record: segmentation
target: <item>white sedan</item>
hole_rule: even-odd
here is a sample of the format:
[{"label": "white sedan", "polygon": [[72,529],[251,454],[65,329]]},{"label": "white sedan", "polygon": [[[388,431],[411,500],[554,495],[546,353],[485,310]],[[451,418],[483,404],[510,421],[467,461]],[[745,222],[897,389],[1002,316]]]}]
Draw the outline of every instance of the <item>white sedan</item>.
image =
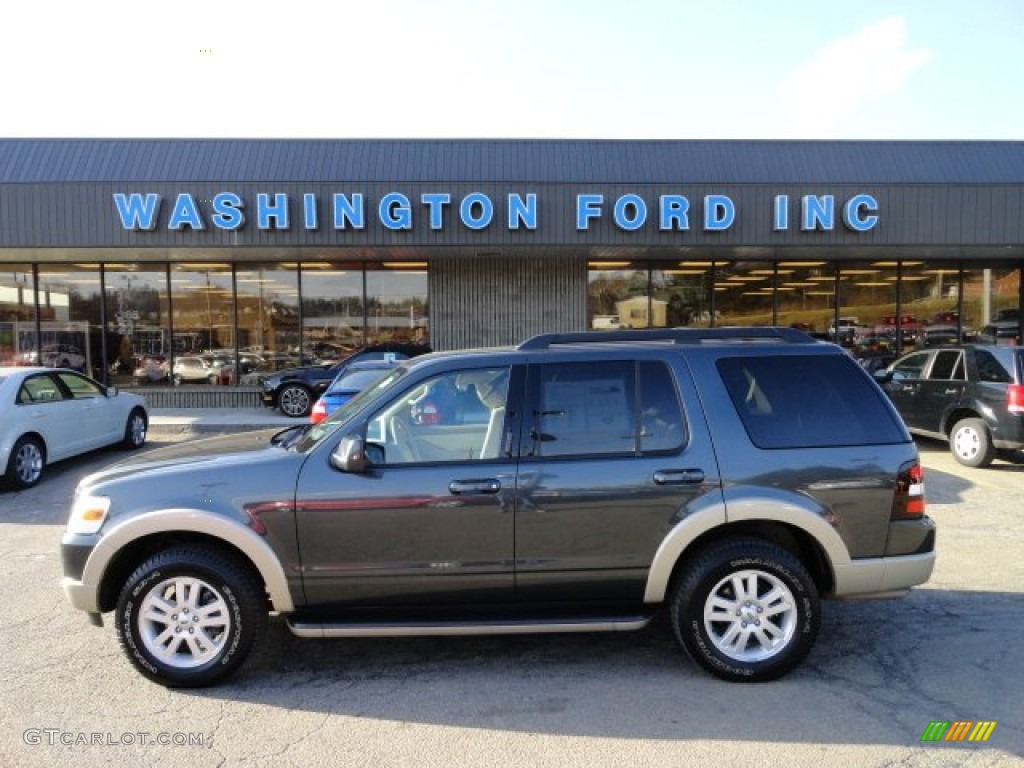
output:
[{"label": "white sedan", "polygon": [[40,367],[0,367],[0,468],[5,468],[4,480],[16,488],[27,488],[39,482],[45,465],[94,449],[119,443],[128,448],[138,448],[144,444],[148,426],[148,416],[143,397],[118,391],[116,387],[107,387],[75,371]]}]

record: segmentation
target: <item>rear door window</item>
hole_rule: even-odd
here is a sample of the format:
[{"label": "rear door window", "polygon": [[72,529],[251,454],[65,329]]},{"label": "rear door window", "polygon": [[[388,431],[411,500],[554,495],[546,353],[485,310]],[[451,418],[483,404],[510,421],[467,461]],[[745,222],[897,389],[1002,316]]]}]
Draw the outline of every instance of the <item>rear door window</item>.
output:
[{"label": "rear door window", "polygon": [[935,380],[964,380],[964,371],[962,359],[963,353],[959,350],[943,350],[936,353],[928,378]]},{"label": "rear door window", "polygon": [[535,366],[531,374],[532,412],[525,445],[525,455],[537,457],[584,456],[655,453],[678,450],[686,442],[686,427],[672,375],[666,364],[656,361],[627,361],[556,363]]},{"label": "rear door window", "polygon": [[731,357],[718,360],[717,367],[732,401],[753,443],[764,449],[798,448],[903,443],[905,439],[903,430],[881,391],[847,355],[789,356],[768,357]]}]

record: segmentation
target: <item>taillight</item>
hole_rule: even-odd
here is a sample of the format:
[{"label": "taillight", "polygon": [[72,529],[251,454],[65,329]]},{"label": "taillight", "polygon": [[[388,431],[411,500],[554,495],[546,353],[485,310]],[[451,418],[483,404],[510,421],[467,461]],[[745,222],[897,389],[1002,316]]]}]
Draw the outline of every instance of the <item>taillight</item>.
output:
[{"label": "taillight", "polygon": [[1007,406],[1010,413],[1024,413],[1024,385],[1020,384],[1011,384],[1008,386],[1007,399]]},{"label": "taillight", "polygon": [[314,405],[311,414],[311,423],[316,424],[321,422],[326,419],[327,416],[326,405],[322,399],[318,399]]},{"label": "taillight", "polygon": [[891,519],[919,519],[925,514],[925,502],[923,469],[918,459],[901,465],[897,478]]}]

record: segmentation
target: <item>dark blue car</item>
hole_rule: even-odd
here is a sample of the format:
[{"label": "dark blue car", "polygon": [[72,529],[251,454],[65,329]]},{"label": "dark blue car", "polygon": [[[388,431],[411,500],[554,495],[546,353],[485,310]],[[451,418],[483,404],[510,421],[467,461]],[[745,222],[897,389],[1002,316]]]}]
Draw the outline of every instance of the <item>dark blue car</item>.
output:
[{"label": "dark blue car", "polygon": [[360,392],[380,380],[386,373],[397,365],[399,360],[372,360],[351,363],[334,379],[314,405],[311,412],[311,422],[315,424],[322,421]]}]

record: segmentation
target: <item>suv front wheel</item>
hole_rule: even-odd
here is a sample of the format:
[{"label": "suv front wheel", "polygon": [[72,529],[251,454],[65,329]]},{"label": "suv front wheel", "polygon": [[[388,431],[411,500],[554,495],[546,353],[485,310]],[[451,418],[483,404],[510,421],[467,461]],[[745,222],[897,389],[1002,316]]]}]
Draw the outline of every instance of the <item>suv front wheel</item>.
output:
[{"label": "suv front wheel", "polygon": [[171,687],[200,687],[210,685],[228,676],[243,663],[254,643],[266,631],[267,619],[262,585],[236,560],[213,550],[182,547],[159,552],[137,568],[122,589],[116,608],[116,628],[121,647],[138,670],[152,681]]},{"label": "suv front wheel", "polygon": [[799,664],[811,649],[818,633],[820,620],[819,599],[816,587],[808,572],[796,558],[778,546],[756,539],[734,539],[713,545],[698,556],[695,562],[684,571],[671,597],[671,619],[677,638],[691,656],[708,671],[724,680],[757,682],[778,679]]}]

